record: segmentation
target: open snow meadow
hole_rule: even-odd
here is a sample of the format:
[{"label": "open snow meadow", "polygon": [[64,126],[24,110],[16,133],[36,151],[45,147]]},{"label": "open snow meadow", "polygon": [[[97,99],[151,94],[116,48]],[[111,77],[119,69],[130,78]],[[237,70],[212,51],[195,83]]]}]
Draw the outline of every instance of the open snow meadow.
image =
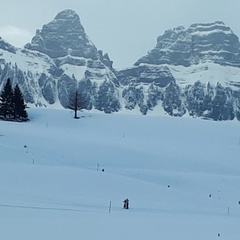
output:
[{"label": "open snow meadow", "polygon": [[[80,113],[81,119],[73,119],[73,113],[68,110],[56,110],[31,108],[27,110],[31,121],[24,123],[0,121],[0,240],[134,240],[212,240],[217,239],[240,240],[240,123],[236,121],[216,122],[199,119],[119,114]],[[130,202],[130,210],[123,209],[123,201],[127,197]]]}]

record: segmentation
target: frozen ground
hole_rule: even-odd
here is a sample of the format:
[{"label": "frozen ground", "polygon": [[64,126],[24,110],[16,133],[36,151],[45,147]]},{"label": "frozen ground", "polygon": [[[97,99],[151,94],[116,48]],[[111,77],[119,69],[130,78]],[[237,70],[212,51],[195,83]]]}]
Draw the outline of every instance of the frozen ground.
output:
[{"label": "frozen ground", "polygon": [[[131,240],[212,240],[217,239],[240,240],[240,125],[238,121],[216,122],[197,119],[113,114],[109,115],[88,113],[82,113],[79,120],[72,119],[72,112],[61,110],[38,109],[28,109],[32,121],[25,123],[0,122],[0,239],[5,240]],[[122,209],[123,201],[126,197],[130,199],[130,210]]]}]

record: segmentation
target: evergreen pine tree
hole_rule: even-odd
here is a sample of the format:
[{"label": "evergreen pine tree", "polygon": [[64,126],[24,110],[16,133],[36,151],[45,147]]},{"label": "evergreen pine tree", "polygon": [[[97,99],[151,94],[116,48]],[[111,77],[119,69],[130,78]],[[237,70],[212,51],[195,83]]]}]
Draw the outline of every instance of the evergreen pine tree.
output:
[{"label": "evergreen pine tree", "polygon": [[19,84],[17,84],[14,89],[14,95],[13,99],[14,107],[14,119],[16,119],[24,121],[28,120],[28,115],[26,109],[26,103],[25,105],[23,95],[22,93],[18,85]]},{"label": "evergreen pine tree", "polygon": [[14,94],[12,87],[12,85],[10,79],[7,79],[7,81],[0,95],[0,116],[4,118],[5,119],[10,118],[8,119],[13,118],[14,114],[14,104],[13,100]]}]

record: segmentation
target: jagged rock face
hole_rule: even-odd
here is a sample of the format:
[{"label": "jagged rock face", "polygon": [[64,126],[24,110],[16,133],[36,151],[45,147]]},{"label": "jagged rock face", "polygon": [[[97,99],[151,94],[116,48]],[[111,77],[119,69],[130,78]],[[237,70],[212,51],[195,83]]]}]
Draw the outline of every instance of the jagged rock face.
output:
[{"label": "jagged rock face", "polygon": [[42,30],[37,30],[36,34],[33,38],[31,42],[25,46],[25,48],[38,51],[46,54],[52,58],[56,58],[63,57],[69,55],[86,58],[90,58],[95,60],[98,59],[98,53],[96,48],[91,42],[88,38],[86,34],[82,25],[81,25],[79,16],[75,12],[71,10],[66,10],[61,12],[56,16],[54,20],[47,24],[43,26]]},{"label": "jagged rock face", "polygon": [[0,37],[0,49],[2,49],[9,52],[14,53],[16,53],[16,48],[10,44],[5,41]]},{"label": "jagged rock face", "polygon": [[146,56],[138,60],[135,66],[122,70],[117,71],[112,68],[112,62],[108,55],[97,49],[87,36],[77,14],[71,10],[65,10],[58,14],[53,21],[43,26],[42,30],[38,30],[31,43],[27,44],[24,49],[16,48],[0,38],[0,90],[9,77],[12,81],[14,86],[17,82],[23,91],[26,102],[39,106],[58,107],[60,103],[64,108],[68,108],[70,95],[77,90],[85,98],[87,110],[97,109],[106,113],[111,113],[121,111],[134,111],[140,112],[144,115],[152,111],[158,114],[166,114],[179,117],[186,115],[217,120],[231,120],[235,118],[240,119],[240,80],[239,40],[232,32],[230,28],[226,26],[221,22],[217,22],[210,24],[193,24],[187,29],[180,27],[166,32],[158,38],[157,46]]},{"label": "jagged rock face", "polygon": [[166,31],[163,35],[158,37],[156,47],[145,56],[139,59],[136,63],[137,66],[141,63],[156,64],[162,64],[179,65],[188,66],[202,62],[212,61],[212,62],[223,65],[238,66],[240,67],[240,45],[238,37],[234,34],[230,28],[226,26],[223,22],[217,21],[217,22],[206,24],[193,24],[187,30],[183,27],[179,27]]},{"label": "jagged rock face", "polygon": [[72,10],[65,10],[56,15],[54,20],[47,24],[43,26],[42,30],[37,30],[36,33],[31,42],[25,45],[26,49],[34,50],[48,55],[54,60],[57,66],[60,66],[64,64],[68,64],[82,66],[86,65],[85,59],[90,59],[94,61],[98,61],[100,68],[104,68],[106,67],[112,68],[112,62],[107,54],[97,49],[87,36],[83,27],[81,24],[79,16]]},{"label": "jagged rock face", "polygon": [[58,94],[61,105],[65,108],[67,108],[69,104],[69,95],[74,92],[77,87],[77,81],[74,79],[73,79],[66,75],[62,75],[58,82]]},{"label": "jagged rock face", "polygon": [[153,83],[157,86],[161,87],[165,87],[172,82],[176,81],[175,80],[172,75],[168,68],[164,66],[143,65],[139,65],[141,66],[137,66],[119,71],[117,76],[119,80],[119,82],[123,85],[127,85],[131,83],[140,84],[147,84],[149,85]]},{"label": "jagged rock face", "polygon": [[163,99],[164,93],[166,89],[171,83],[175,83],[175,80],[168,68],[168,67],[164,66],[160,66],[143,64],[142,65],[122,70],[117,73],[118,80],[124,88],[122,92],[122,97],[124,100],[124,107],[128,110],[132,110],[138,107],[141,113],[145,115],[149,110],[153,110]]},{"label": "jagged rock face", "polygon": [[[187,29],[180,27],[165,32],[162,36],[158,37],[156,47],[145,56],[139,59],[135,64],[136,68],[123,72],[125,76],[120,79],[122,83],[143,82],[140,77],[144,74],[149,77],[153,75],[142,66],[149,66],[153,69],[158,69],[167,65],[170,71],[174,77],[176,81],[166,81],[166,85],[157,85],[156,79],[152,81],[153,85],[144,90],[147,100],[145,105],[149,111],[153,109],[158,105],[161,105],[165,112],[173,116],[182,116],[186,114],[195,117],[203,117],[208,119],[221,120],[231,120],[235,117],[239,120],[240,100],[239,79],[234,77],[240,75],[240,46],[238,37],[222,22],[217,22],[206,24],[193,24]],[[139,87],[130,86],[127,91],[123,91],[127,105],[130,109],[134,107],[139,99]],[[140,68],[140,74],[136,73]],[[138,106],[141,108],[142,103]]]},{"label": "jagged rock face", "polygon": [[18,83],[24,94],[24,98],[27,103],[31,103],[37,105],[53,104],[56,100],[56,92],[55,90],[56,80],[51,73],[56,67],[53,61],[47,56],[43,54],[37,52],[33,52],[23,49],[17,49],[16,48],[14,52],[1,49],[0,66],[0,90],[9,77],[13,85]]},{"label": "jagged rock face", "polygon": [[[87,36],[82,25],[81,25],[79,16],[72,10],[64,10],[58,14],[53,21],[43,26],[42,30],[38,30],[30,43],[26,44],[24,49],[17,49],[1,39],[0,40],[0,52],[2,49],[2,54],[0,54],[0,89],[9,77],[14,84],[19,83],[24,93],[25,101],[40,106],[49,106],[59,102],[64,108],[68,107],[69,95],[77,89],[87,96],[88,101],[87,105],[89,110],[94,107],[107,112],[112,111],[108,109],[120,110],[117,103],[112,107],[103,106],[95,100],[99,98],[99,91],[101,88],[102,99],[102,105],[105,100],[108,104],[112,104],[110,94],[107,95],[103,90],[108,91],[106,87],[102,89],[100,85],[111,86],[111,92],[117,95],[117,89],[118,81],[112,68],[112,62],[108,55],[97,49]],[[91,97],[86,92],[92,93]]]}]

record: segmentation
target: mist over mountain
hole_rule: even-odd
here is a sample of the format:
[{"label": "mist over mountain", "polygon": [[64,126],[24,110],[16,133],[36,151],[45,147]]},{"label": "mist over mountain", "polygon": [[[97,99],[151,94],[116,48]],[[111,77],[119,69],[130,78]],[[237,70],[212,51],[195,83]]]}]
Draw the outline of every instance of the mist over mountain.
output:
[{"label": "mist over mountain", "polygon": [[193,24],[189,28],[179,27],[167,31],[162,35],[158,37],[156,46],[129,68],[117,71],[113,67],[113,62],[108,55],[94,45],[87,35],[78,15],[72,10],[63,10],[53,20],[37,30],[31,42],[26,44],[24,48],[17,48],[0,38],[0,89],[9,77],[14,84],[19,83],[24,93],[26,103],[38,106],[57,107],[67,108],[70,94],[78,89],[87,101],[87,110],[97,109],[106,113],[118,112],[122,111],[131,113],[154,114],[161,115],[202,117],[217,120],[231,120],[235,118],[240,119],[240,45],[238,37],[232,32],[231,28],[220,21],[209,23]]}]

